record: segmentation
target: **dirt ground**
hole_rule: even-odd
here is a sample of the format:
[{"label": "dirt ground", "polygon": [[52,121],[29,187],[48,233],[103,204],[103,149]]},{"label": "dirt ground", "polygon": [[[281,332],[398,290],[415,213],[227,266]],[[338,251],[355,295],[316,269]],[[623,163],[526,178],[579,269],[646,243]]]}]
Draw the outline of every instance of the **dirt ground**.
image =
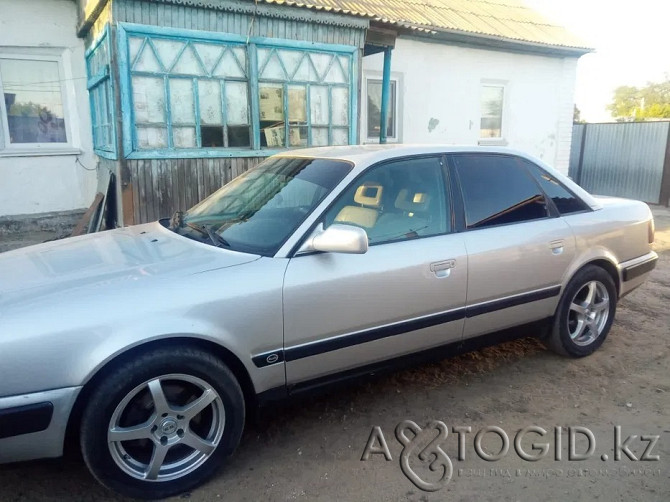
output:
[{"label": "dirt ground", "polygon": [[[655,208],[657,230],[655,247],[660,256],[659,264],[645,285],[621,301],[614,326],[606,343],[592,356],[575,361],[548,353],[535,339],[523,339],[349,386],[345,389],[270,410],[264,420],[247,428],[238,452],[227,467],[203,487],[180,496],[194,501],[237,500],[445,500],[607,500],[670,500],[670,210]],[[0,466],[0,501],[119,500],[95,483],[80,461],[61,459]],[[454,465],[451,480],[439,491],[425,492],[414,486],[401,470],[402,445],[394,435],[395,425],[408,418],[424,428],[431,420],[442,420],[451,430],[443,447]],[[474,434],[488,426],[498,426],[510,437],[510,452],[499,461],[485,461],[475,453]],[[524,461],[514,452],[513,439],[518,430],[528,426],[540,426],[550,432],[544,439],[530,433],[521,444],[530,453],[530,442],[552,444],[546,457],[537,462]],[[588,427],[596,441],[595,452],[587,461],[568,460],[568,427]],[[393,460],[387,462],[381,454],[372,454],[367,461],[360,460],[373,427],[380,426]],[[622,436],[637,435],[627,443],[637,461],[626,458],[615,461],[614,426],[621,426]],[[409,445],[410,465],[424,482],[438,480],[442,471],[432,472],[419,463]],[[472,433],[465,435],[465,460],[457,459],[458,440],[452,426],[471,426]],[[494,454],[501,449],[501,440],[491,432],[482,434],[484,453]],[[554,460],[554,427],[562,426],[562,460]],[[647,455],[659,460],[641,460],[651,436],[661,436]],[[587,445],[584,436],[576,433],[576,453],[585,452]]]}]

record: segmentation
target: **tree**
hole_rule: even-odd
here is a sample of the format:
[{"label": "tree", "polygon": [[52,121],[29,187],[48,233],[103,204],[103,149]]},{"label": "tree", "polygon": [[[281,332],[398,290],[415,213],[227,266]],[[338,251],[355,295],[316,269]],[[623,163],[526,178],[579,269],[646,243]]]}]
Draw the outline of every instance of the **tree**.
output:
[{"label": "tree", "polygon": [[649,82],[645,87],[639,88],[631,86],[621,86],[615,89],[612,103],[607,107],[617,121],[625,121],[630,120],[641,121],[651,119],[659,119],[670,118],[670,74],[664,82],[657,83]]},{"label": "tree", "polygon": [[584,123],[584,120],[581,119],[581,112],[575,103],[574,107],[573,116],[573,123]]}]

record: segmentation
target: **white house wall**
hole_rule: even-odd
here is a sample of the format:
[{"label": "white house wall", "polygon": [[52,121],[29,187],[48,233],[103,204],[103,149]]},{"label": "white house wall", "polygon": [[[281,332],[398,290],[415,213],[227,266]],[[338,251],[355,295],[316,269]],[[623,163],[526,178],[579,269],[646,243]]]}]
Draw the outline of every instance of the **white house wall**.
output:
[{"label": "white house wall", "polygon": [[[399,38],[392,53],[392,76],[398,79],[399,117],[399,141],[406,143],[434,143],[475,145],[480,142],[480,89],[482,82],[505,84],[503,120],[503,141],[494,141],[487,144],[505,145],[525,151],[540,158],[567,174],[568,169],[573,115],[573,96],[577,59],[540,56],[425,42],[414,39]],[[383,54],[363,57],[363,77],[381,78]],[[361,137],[365,142],[366,101],[364,97],[362,104]]]},{"label": "white house wall", "polygon": [[30,51],[35,48],[58,52],[62,58],[62,69],[66,82],[66,93],[64,106],[73,148],[58,155],[36,155],[32,153],[15,154],[0,150],[0,216],[64,211],[83,208],[91,205],[96,187],[96,172],[86,171],[76,160],[91,170],[96,168],[96,158],[92,152],[92,144],[83,41],[76,36],[77,11],[76,3],[70,0],[32,0],[28,1],[0,0],[0,51]]}]

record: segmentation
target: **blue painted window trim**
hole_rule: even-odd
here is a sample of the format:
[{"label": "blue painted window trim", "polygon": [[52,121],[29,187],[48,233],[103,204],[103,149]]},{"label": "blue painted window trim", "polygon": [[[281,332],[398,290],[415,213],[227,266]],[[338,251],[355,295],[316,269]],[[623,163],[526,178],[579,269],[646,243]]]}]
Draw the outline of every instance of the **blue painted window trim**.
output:
[{"label": "blue painted window trim", "polygon": [[[118,159],[117,145],[115,103],[114,98],[114,85],[111,76],[110,53],[111,48],[110,39],[110,28],[108,24],[99,37],[85,53],[87,76],[87,88],[89,96],[94,152],[101,157],[113,160]],[[106,49],[107,58],[96,73],[92,74],[91,64],[99,49]],[[105,118],[98,116],[99,104],[97,95],[100,91],[105,94],[107,103],[106,108],[107,113]],[[101,137],[101,127],[109,127],[111,134],[108,143],[107,138]]]},{"label": "blue painted window trim", "polygon": [[[326,44],[270,38],[256,37],[246,38],[237,35],[203,31],[168,28],[127,23],[119,23],[117,31],[118,57],[120,73],[120,87],[123,116],[123,149],[125,157],[131,159],[170,158],[260,157],[266,157],[286,149],[276,149],[260,148],[259,89],[257,47],[283,49],[289,49],[345,55],[349,56],[349,114],[348,139],[350,144],[357,143],[358,76],[358,47],[336,44]],[[136,131],[132,95],[132,73],[129,58],[129,36],[154,36],[192,42],[218,42],[233,45],[243,45],[247,47],[248,82],[251,129],[251,147],[243,149],[229,148],[198,148],[180,149],[174,148],[152,149],[135,149],[135,135]],[[332,135],[332,124],[329,124],[329,140]],[[308,100],[307,113],[311,113]],[[311,131],[309,131],[309,141],[311,141]],[[168,141],[172,137],[168,133]]]}]

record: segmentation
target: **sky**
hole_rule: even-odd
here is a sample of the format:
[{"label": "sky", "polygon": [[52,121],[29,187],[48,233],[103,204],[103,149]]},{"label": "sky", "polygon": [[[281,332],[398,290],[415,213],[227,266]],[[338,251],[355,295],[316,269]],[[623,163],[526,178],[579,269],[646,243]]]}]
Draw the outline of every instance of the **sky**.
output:
[{"label": "sky", "polygon": [[670,77],[670,0],[523,0],[531,7],[565,27],[584,40],[588,46],[595,48],[596,52],[581,57],[578,64],[575,99],[583,120],[594,122],[611,121],[612,117],[605,107],[611,103],[614,89],[622,85],[644,86],[649,81],[660,82]]}]

